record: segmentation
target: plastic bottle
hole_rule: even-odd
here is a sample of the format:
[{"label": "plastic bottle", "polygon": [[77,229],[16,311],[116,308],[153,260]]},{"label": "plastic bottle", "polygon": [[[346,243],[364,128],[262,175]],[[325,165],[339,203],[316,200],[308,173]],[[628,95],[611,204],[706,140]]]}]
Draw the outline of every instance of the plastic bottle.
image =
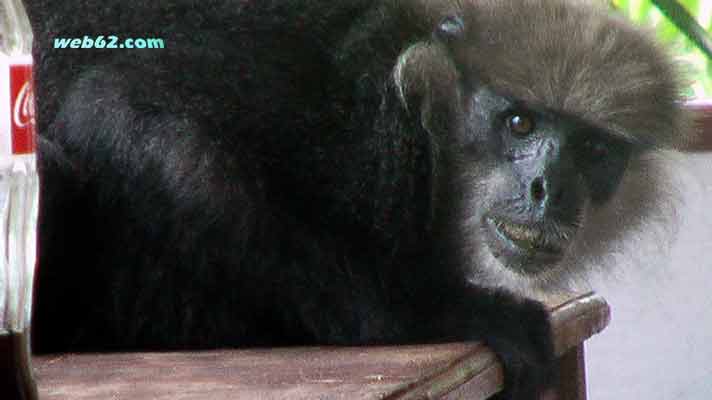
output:
[{"label": "plastic bottle", "polygon": [[36,146],[31,49],[32,33],[28,18],[21,0],[0,0],[0,397],[10,400],[21,399],[37,399],[37,394],[30,363],[30,333],[33,287],[36,259],[36,234],[38,203],[38,181],[35,152]]}]

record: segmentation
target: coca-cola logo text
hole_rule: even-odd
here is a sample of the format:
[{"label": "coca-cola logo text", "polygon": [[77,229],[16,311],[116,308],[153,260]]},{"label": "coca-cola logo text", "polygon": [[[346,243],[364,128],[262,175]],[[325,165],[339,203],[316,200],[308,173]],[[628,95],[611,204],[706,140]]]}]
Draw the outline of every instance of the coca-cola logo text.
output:
[{"label": "coca-cola logo text", "polygon": [[6,115],[10,117],[11,133],[10,143],[12,154],[25,154],[34,153],[36,148],[35,131],[35,118],[34,89],[32,74],[32,67],[30,63],[10,63],[10,88],[11,108]]},{"label": "coca-cola logo text", "polygon": [[29,124],[35,125],[34,94],[32,88],[31,81],[27,80],[20,89],[15,100],[13,110],[13,121],[14,125],[20,128],[24,128]]}]

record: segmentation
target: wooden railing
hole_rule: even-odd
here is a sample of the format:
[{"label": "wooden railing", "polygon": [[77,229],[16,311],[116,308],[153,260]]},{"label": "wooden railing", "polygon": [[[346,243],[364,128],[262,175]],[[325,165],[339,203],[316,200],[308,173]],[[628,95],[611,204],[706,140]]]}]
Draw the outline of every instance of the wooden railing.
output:
[{"label": "wooden railing", "polygon": [[[477,342],[413,346],[373,347],[325,347],[230,350],[196,352],[101,354],[66,354],[37,357],[32,361],[41,400],[141,399],[215,399],[283,399],[287,400],[312,399],[486,399],[501,390],[503,382],[502,368],[495,354],[485,346]],[[609,308],[603,299],[593,294],[585,294],[551,307],[556,352],[559,357],[560,383],[546,400],[585,400],[585,381],[583,341],[606,327],[609,319]]]},{"label": "wooden railing", "polygon": [[687,147],[682,150],[697,152],[707,152],[712,151],[712,99],[707,99],[705,100],[699,100],[688,103],[688,107],[695,113],[695,122],[696,134]]}]

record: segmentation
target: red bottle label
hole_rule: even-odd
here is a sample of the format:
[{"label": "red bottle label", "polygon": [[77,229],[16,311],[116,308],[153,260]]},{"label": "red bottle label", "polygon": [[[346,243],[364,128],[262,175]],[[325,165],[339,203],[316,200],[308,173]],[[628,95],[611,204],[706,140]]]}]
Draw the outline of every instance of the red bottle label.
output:
[{"label": "red bottle label", "polygon": [[35,106],[31,64],[11,64],[9,67],[10,111],[11,119],[10,123],[11,131],[12,154],[23,154],[34,153],[36,149]]}]

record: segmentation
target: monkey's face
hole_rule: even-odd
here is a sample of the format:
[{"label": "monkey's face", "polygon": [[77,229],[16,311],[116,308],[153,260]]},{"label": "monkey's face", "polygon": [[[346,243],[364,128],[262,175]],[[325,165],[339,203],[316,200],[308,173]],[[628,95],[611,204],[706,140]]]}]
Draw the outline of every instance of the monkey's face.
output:
[{"label": "monkey's face", "polygon": [[589,219],[595,210],[606,205],[617,189],[636,146],[628,141],[573,117],[531,105],[498,94],[486,88],[478,88],[464,98],[463,111],[466,116],[450,151],[458,175],[452,185],[459,187],[462,215],[457,218],[465,222],[465,234],[470,241],[480,242],[477,259],[488,258],[499,268],[532,277],[556,267],[566,256],[585,224],[596,222]]},{"label": "monkey's face", "polygon": [[446,249],[449,244],[472,283],[526,290],[558,283],[585,267],[589,258],[597,260],[627,233],[641,227],[659,201],[659,177],[646,160],[648,150],[664,149],[688,137],[686,116],[680,105],[679,84],[673,63],[649,36],[590,1],[528,0],[519,2],[501,1],[467,1],[446,12],[429,39],[407,47],[398,59],[393,75],[398,96],[410,115],[417,112],[433,143],[435,224]]}]

